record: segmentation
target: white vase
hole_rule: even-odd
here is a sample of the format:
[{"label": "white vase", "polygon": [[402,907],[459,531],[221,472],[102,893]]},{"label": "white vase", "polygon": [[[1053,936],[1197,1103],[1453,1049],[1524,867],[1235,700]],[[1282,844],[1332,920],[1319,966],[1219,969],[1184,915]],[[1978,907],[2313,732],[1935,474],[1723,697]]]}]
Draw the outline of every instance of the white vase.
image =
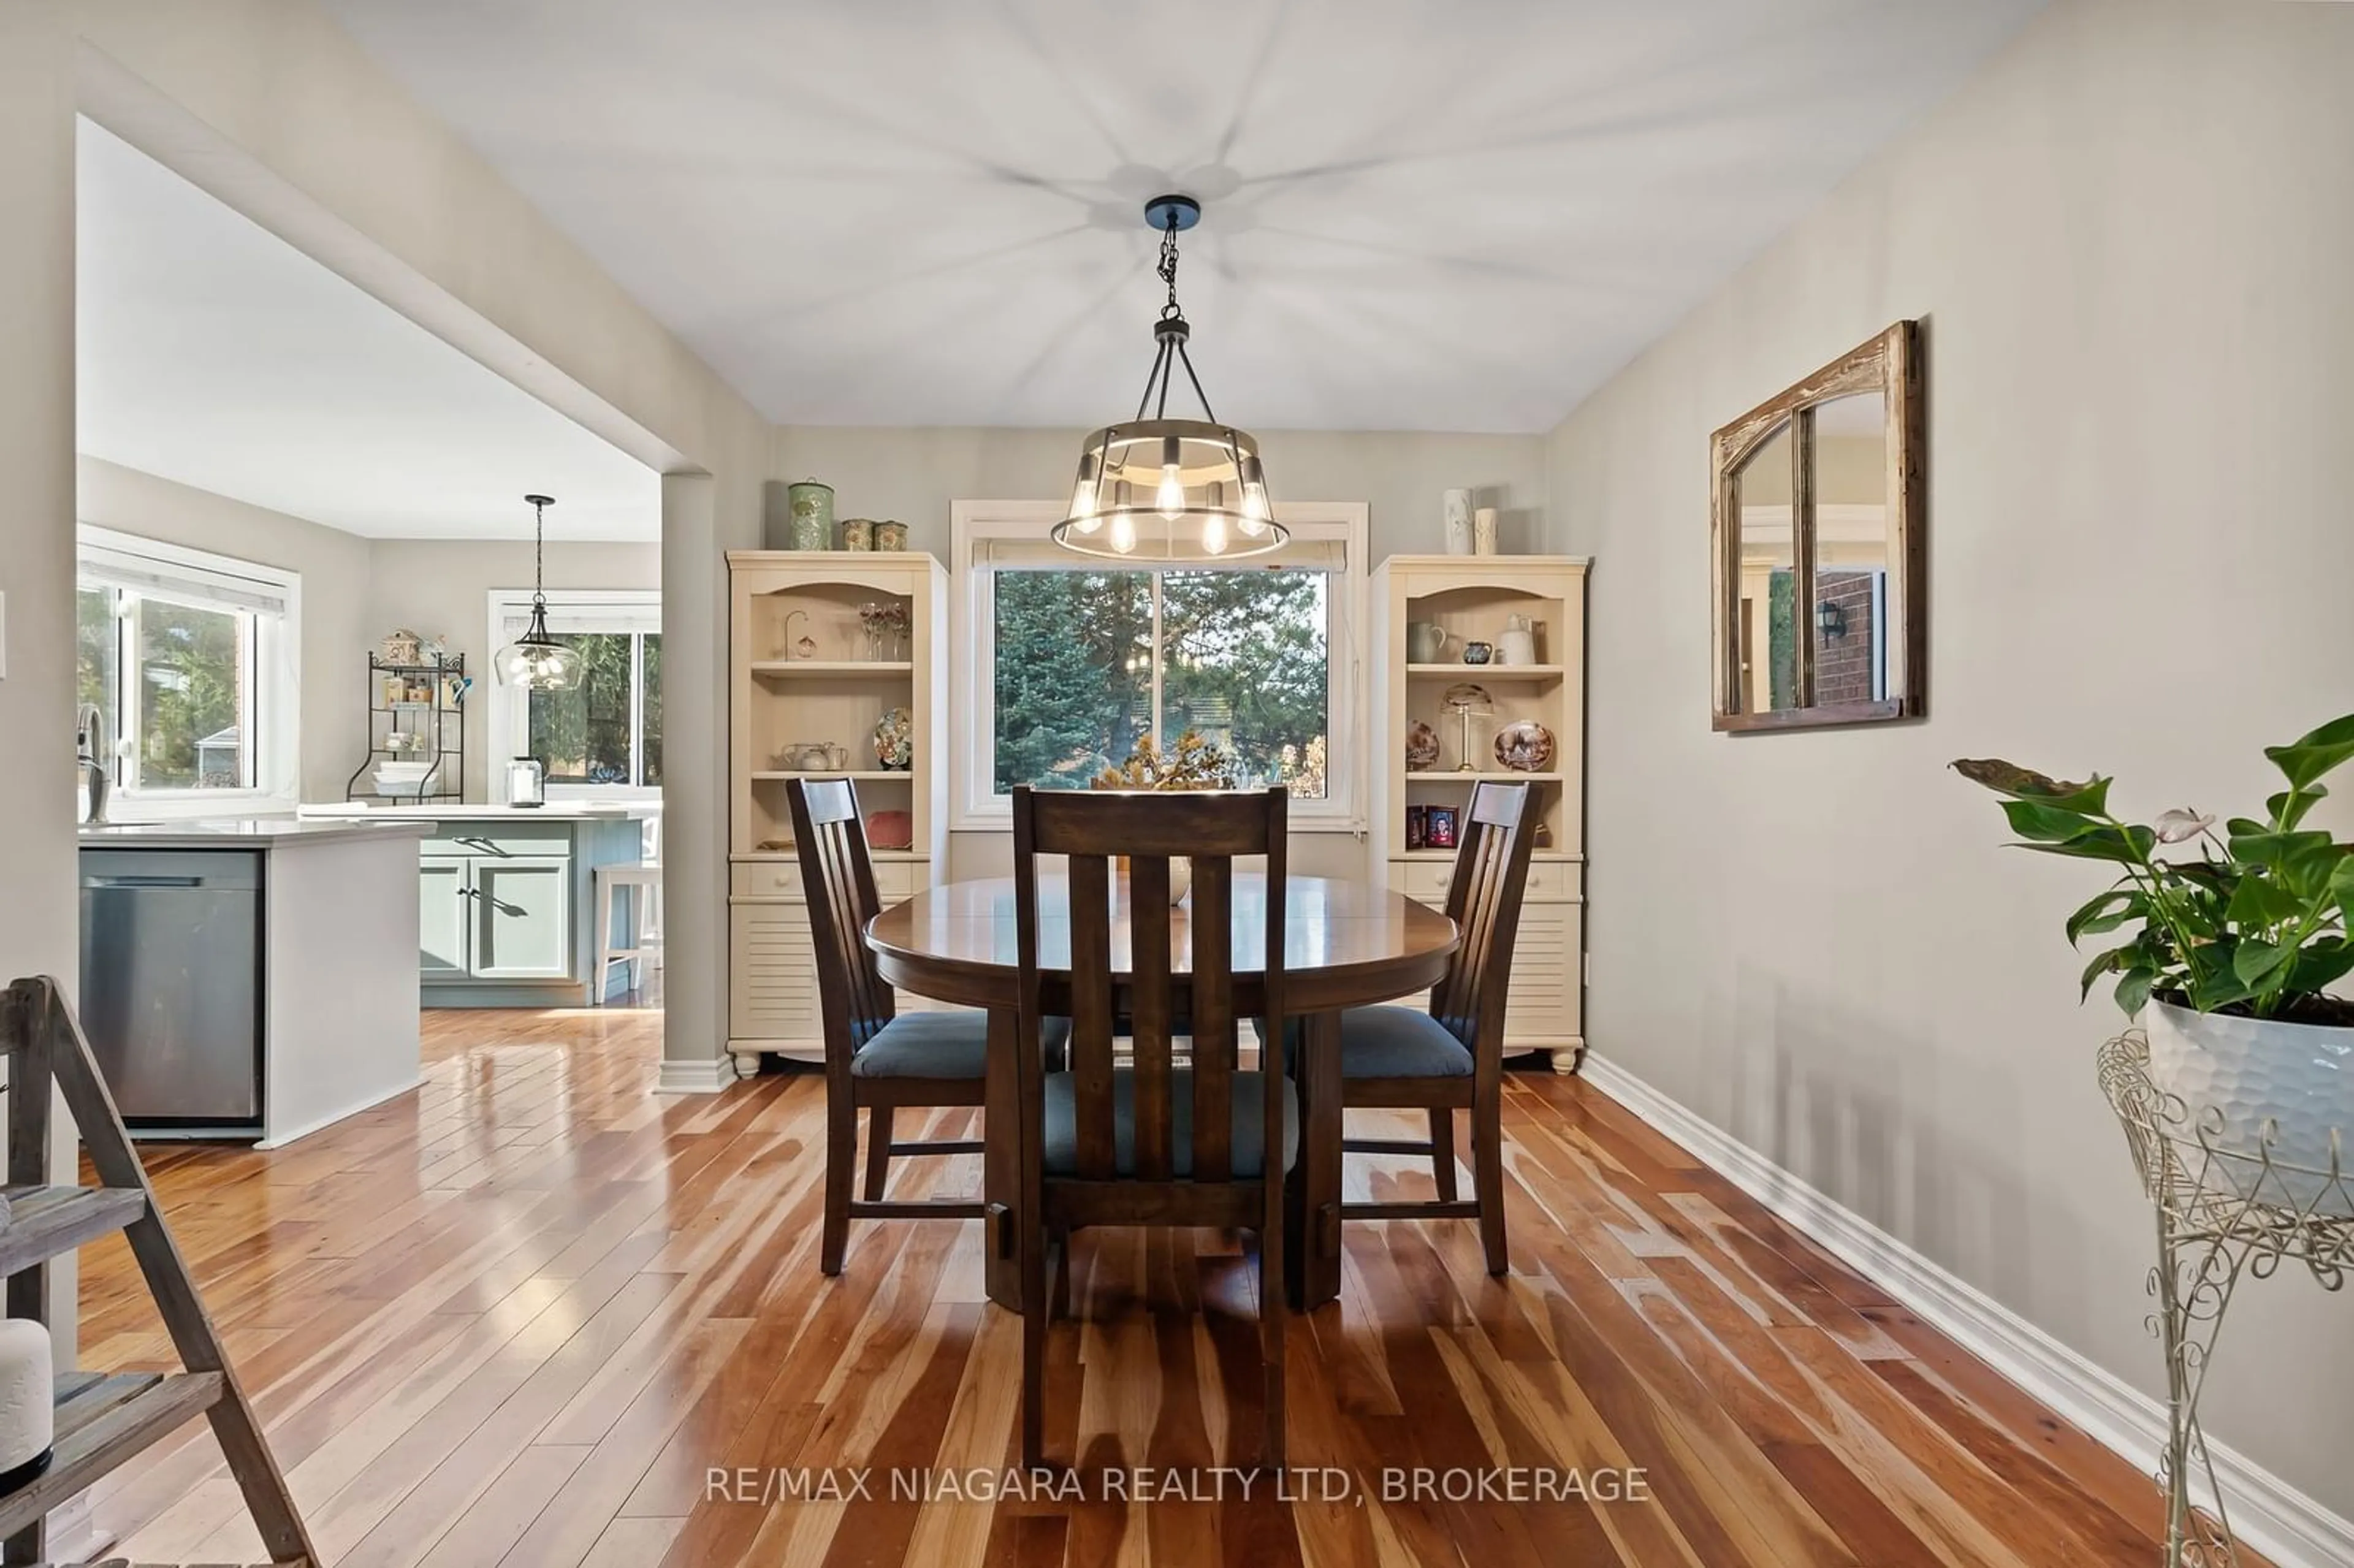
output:
[{"label": "white vase", "polygon": [[[2183,1101],[2192,1128],[2204,1129],[2208,1145],[2222,1156],[2207,1177],[2211,1185],[2229,1183],[2241,1195],[2322,1215],[2354,1217],[2354,1030],[2198,1012],[2152,1000],[2139,1017],[2149,1044],[2149,1074],[2157,1088]],[[2347,1179],[2334,1182],[2327,1171],[2345,1171]]]},{"label": "white vase", "polygon": [[1472,555],[1474,546],[1472,491],[1466,489],[1449,489],[1443,493],[1446,550],[1448,555]]}]

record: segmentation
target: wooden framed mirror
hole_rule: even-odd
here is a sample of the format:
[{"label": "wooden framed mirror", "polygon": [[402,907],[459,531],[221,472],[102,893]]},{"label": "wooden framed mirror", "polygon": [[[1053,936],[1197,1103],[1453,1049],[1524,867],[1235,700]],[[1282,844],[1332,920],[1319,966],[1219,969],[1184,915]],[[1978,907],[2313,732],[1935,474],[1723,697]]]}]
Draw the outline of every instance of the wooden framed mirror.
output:
[{"label": "wooden framed mirror", "polygon": [[1903,719],[1924,714],[1926,641],[1924,588],[1924,431],[1917,323],[1902,321],[1713,433],[1712,440],[1712,726],[1719,732],[1794,728]]}]

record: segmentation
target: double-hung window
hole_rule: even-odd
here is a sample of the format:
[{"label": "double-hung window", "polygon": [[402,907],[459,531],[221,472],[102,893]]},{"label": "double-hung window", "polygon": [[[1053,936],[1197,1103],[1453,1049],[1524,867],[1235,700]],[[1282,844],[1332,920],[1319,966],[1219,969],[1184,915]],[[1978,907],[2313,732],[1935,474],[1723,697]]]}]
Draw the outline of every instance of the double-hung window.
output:
[{"label": "double-hung window", "polygon": [[[581,652],[581,680],[563,692],[526,692],[501,687],[493,696],[490,777],[494,796],[504,790],[504,759],[529,755],[543,763],[550,796],[657,797],[662,781],[662,669],[661,597],[658,590],[560,590],[547,594],[547,624],[554,637]],[[490,638],[494,649],[513,641],[527,624],[532,601],[528,591],[497,590],[491,595]]]},{"label": "double-hung window", "polygon": [[92,527],[83,527],[77,558],[77,702],[98,715],[92,746],[113,782],[116,815],[135,817],[257,805],[292,807],[298,795],[299,574]]},{"label": "double-hung window", "polygon": [[1121,567],[1055,548],[1044,535],[1060,505],[959,503],[955,547],[962,577],[955,644],[976,653],[952,673],[960,826],[990,827],[1004,821],[1013,787],[1085,789],[1150,736],[1164,748],[1191,730],[1226,754],[1239,787],[1285,786],[1292,795],[1296,826],[1354,828],[1363,811],[1355,786],[1358,724],[1355,639],[1365,542],[1363,506],[1284,508],[1294,540],[1280,555],[1221,566]]}]

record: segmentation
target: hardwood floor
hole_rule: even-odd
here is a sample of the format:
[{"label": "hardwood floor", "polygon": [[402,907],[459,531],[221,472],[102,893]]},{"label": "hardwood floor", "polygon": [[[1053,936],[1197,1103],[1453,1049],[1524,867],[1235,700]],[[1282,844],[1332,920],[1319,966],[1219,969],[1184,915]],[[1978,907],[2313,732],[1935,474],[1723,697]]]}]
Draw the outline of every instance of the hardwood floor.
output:
[{"label": "hardwood floor", "polygon": [[[1082,1457],[1081,1497],[968,1498],[1016,1462],[1019,1322],[983,1302],[979,1223],[856,1224],[840,1280],[817,1271],[822,1082],[814,1075],[766,1076],[716,1097],[655,1099],[656,1013],[430,1012],[425,1088],[277,1153],[147,1145],[158,1189],[327,1560],[345,1568],[943,1563],[1227,1563],[2024,1568],[2158,1562],[2158,1500],[2149,1480],[2044,1411],[1582,1082],[1515,1075],[1505,1101],[1512,1274],[1488,1278],[1475,1226],[1459,1221],[1349,1224],[1341,1302],[1294,1325],[1287,1493],[1210,1468],[1251,1452],[1257,1426],[1252,1269],[1232,1236],[1090,1234],[1076,1245],[1072,1319],[1055,1328],[1048,1453]],[[259,1561],[258,1543],[202,1428],[112,1478],[96,1513],[139,1562]],[[161,1333],[119,1244],[84,1252],[84,1363],[111,1370],[162,1365]],[[1352,1196],[1429,1195],[1428,1172],[1352,1157]],[[977,1191],[978,1160],[901,1166],[899,1191]],[[1450,1497],[1482,1478],[1522,1500]],[[962,1132],[978,1112],[938,1114],[931,1136]]]}]

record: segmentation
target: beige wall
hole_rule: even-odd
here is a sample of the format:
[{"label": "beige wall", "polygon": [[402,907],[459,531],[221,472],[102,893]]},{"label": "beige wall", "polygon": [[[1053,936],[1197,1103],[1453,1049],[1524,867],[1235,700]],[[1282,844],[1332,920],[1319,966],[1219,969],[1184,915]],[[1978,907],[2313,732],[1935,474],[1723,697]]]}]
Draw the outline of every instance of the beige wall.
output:
[{"label": "beige wall", "polygon": [[[2354,415],[2354,6],[2090,0],[2062,5],[1569,418],[1553,438],[1549,500],[1554,544],[1596,555],[1591,642],[1591,1034],[1596,1050],[2145,1391],[2162,1391],[2158,1351],[2143,1330],[2151,1226],[2091,1061],[2121,1020],[2101,1001],[2080,1009],[2061,918],[2098,883],[2082,864],[2012,853],[1991,799],[1944,769],[1954,757],[2003,755],[2066,776],[2114,771],[2124,810],[2252,809],[2272,785],[2258,749],[2354,705],[2354,541],[2340,452]],[[1708,432],[1901,316],[1924,319],[1927,363],[1931,656],[1927,722],[1838,732],[1722,737],[1708,728]],[[2215,1433],[2339,1513],[2354,1515],[2354,1347],[2345,1302],[2287,1269],[2243,1293],[2208,1392]]]},{"label": "beige wall", "polygon": [[[1370,505],[1370,548],[1373,563],[1393,553],[1443,550],[1442,493],[1448,488],[1477,488],[1480,505],[1498,507],[1502,548],[1516,553],[1532,550],[1541,535],[1545,447],[1541,437],[1404,432],[1261,431],[1258,435],[1272,492],[1278,502],[1364,502]],[[777,430],[769,515],[782,518],[784,483],[812,476],[835,487],[837,517],[896,518],[910,525],[910,545],[949,560],[950,503],[956,500],[1055,500],[1068,495],[1085,431],[1006,428],[905,429],[790,427]]]},{"label": "beige wall", "polygon": [[[1475,488],[1479,505],[1499,508],[1500,547],[1518,554],[1535,548],[1543,530],[1544,440],[1532,436],[1394,432],[1257,431],[1277,502],[1363,502],[1369,506],[1369,554],[1373,564],[1392,554],[1443,551],[1443,491]],[[951,567],[949,505],[957,500],[1047,500],[1067,495],[1086,431],[1003,428],[870,428],[794,427],[779,429],[768,514],[780,524],[785,512],[784,484],[811,476],[835,486],[837,517],[896,518],[910,526],[910,547],[933,553]],[[1366,858],[1363,842],[1350,833],[1295,833],[1292,864],[1305,874],[1363,875]],[[952,833],[949,874],[956,878],[1011,874],[1011,838],[1002,830]]]},{"label": "beige wall", "polygon": [[[444,637],[452,650],[464,654],[476,684],[467,710],[465,792],[471,801],[489,800],[488,712],[491,689],[488,596],[492,589],[529,592],[533,575],[533,546],[525,541],[376,540],[371,545],[366,628],[369,642],[396,627]],[[546,548],[546,582],[548,588],[660,588],[663,549],[656,544],[550,542]]]},{"label": "beige wall", "polygon": [[[72,794],[74,674],[74,155],[70,49],[63,0],[13,0],[0,6],[0,595],[5,595],[5,676],[0,676],[0,734],[8,736],[7,766],[0,767],[0,822],[6,825],[0,857],[0,984],[21,976],[51,973],[71,991],[78,979],[76,848]],[[59,1366],[73,1363],[77,1266],[70,1253],[51,1264],[48,1312]],[[54,1150],[56,1179],[74,1180],[73,1139],[60,1135]]]},{"label": "beige wall", "polygon": [[0,812],[8,847],[0,856],[0,980],[48,971],[73,985],[77,966],[72,779],[74,570],[74,160],[69,43],[62,32],[66,6],[55,0],[0,6],[0,193],[8,217],[0,223],[0,595],[5,595],[5,677],[0,677],[0,734],[9,737],[9,765],[0,768]]},{"label": "beige wall", "polygon": [[366,652],[372,641],[367,600],[370,542],[347,533],[86,456],[79,461],[77,502],[80,521],[141,537],[207,551],[301,574],[300,768],[301,797],[307,800],[338,800],[367,743],[364,702]]}]

